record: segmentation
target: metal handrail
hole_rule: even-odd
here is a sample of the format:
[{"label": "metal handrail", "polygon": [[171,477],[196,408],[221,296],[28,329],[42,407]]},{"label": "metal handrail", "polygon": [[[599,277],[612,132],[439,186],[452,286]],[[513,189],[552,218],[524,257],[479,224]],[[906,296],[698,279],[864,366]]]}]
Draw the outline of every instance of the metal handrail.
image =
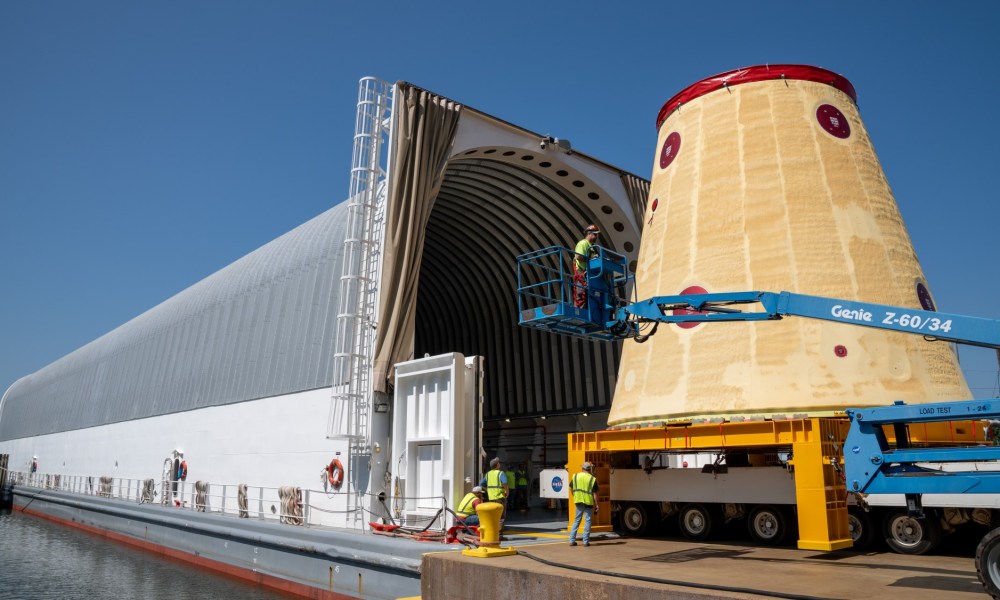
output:
[{"label": "metal handrail", "polygon": [[[125,478],[110,478],[110,484],[101,489],[101,477],[81,475],[69,475],[8,471],[8,481],[17,486],[47,489],[89,496],[94,496],[143,504],[142,492],[147,479]],[[278,487],[254,486],[247,485],[247,507],[248,517],[264,521],[283,521],[289,519],[301,519],[302,526],[318,525],[314,512],[330,514],[342,512],[356,512],[363,509],[356,508],[345,511],[337,511],[312,504],[313,497],[327,498],[340,494],[354,494],[354,492],[335,492],[302,488],[301,515],[287,514],[280,500]],[[163,503],[163,482],[150,477],[154,482],[154,499],[151,503],[182,510],[197,511],[195,481],[167,481],[169,503]],[[240,484],[210,484],[202,512],[224,516],[239,516],[238,488]],[[448,501],[443,497],[400,497],[404,500],[441,499],[443,508],[448,509]]]},{"label": "metal handrail", "polygon": [[[552,246],[522,254],[517,257],[518,264],[517,283],[518,311],[522,312],[526,309],[525,302],[530,299],[540,301],[540,305],[555,303],[568,303],[573,296],[572,289],[587,286],[575,283],[566,265],[572,264],[575,259],[575,252],[567,247]],[[610,283],[613,287],[627,286],[633,277],[629,272],[626,256],[601,246],[595,246],[601,271],[610,266],[612,279]],[[621,287],[620,294],[626,294],[626,287]],[[536,271],[532,274],[528,269]]]}]

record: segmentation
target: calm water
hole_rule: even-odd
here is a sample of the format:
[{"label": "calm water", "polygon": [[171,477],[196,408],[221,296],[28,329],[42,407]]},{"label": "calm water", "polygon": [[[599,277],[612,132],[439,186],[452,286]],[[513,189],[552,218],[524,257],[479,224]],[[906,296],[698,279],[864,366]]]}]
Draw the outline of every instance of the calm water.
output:
[{"label": "calm water", "polygon": [[182,563],[130,548],[78,530],[14,512],[9,514],[0,513],[0,600],[101,600],[105,599],[126,600],[138,599],[163,600],[234,598],[242,600],[265,600],[288,599],[284,595]]}]

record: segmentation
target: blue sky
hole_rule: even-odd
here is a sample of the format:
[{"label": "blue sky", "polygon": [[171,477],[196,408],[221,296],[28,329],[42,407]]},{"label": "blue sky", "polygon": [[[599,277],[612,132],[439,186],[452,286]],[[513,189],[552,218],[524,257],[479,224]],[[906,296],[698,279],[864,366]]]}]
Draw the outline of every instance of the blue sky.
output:
[{"label": "blue sky", "polygon": [[[722,71],[762,63],[803,63],[821,66],[845,75],[857,88],[861,113],[903,214],[940,311],[1000,319],[996,240],[1000,218],[997,190],[1000,80],[993,67],[1000,56],[1000,3],[884,2],[507,2],[503,3],[449,2],[34,2],[0,2],[0,388],[75,350],[347,197],[358,78],[368,75],[409,81],[529,129],[571,139],[573,146],[628,171],[649,178],[655,151],[655,118],[663,102],[687,85]],[[960,358],[977,398],[997,394],[996,352],[963,347]]]}]

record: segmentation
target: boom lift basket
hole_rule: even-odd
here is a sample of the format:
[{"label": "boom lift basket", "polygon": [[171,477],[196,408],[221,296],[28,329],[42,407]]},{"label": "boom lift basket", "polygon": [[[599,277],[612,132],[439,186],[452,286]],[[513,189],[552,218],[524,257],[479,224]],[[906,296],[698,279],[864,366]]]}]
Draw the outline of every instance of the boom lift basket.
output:
[{"label": "boom lift basket", "polygon": [[[581,286],[573,281],[574,252],[567,248],[552,246],[518,256],[518,294],[519,324],[537,329],[596,340],[609,341],[623,337],[612,330],[617,324],[615,317],[617,309],[628,304],[627,293],[633,276],[629,271],[625,256],[599,246],[593,247],[588,263],[585,285]],[[578,307],[574,301],[574,294],[580,290],[585,290],[586,300],[584,306]]]}]

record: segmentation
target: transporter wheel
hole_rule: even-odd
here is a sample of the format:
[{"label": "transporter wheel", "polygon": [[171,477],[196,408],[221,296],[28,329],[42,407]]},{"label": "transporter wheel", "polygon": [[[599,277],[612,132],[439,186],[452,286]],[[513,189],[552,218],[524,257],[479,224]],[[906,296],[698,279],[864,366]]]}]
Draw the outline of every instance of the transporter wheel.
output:
[{"label": "transporter wheel", "polygon": [[975,561],[978,578],[988,594],[995,599],[1000,599],[1000,528],[992,530],[983,537],[976,550]]},{"label": "transporter wheel", "polygon": [[782,544],[786,540],[789,531],[788,516],[782,508],[770,505],[760,505],[752,509],[747,520],[748,531],[751,537],[757,543],[770,546]]},{"label": "transporter wheel", "polygon": [[700,503],[692,503],[684,506],[679,513],[678,522],[682,535],[688,539],[697,540],[704,540],[710,537],[721,520],[708,506]]},{"label": "transporter wheel", "polygon": [[901,554],[920,555],[929,552],[940,542],[942,535],[942,530],[939,522],[933,514],[925,518],[920,519],[909,516],[906,509],[898,508],[887,512],[883,525],[883,531],[886,543],[893,551]]},{"label": "transporter wheel", "polygon": [[626,535],[636,537],[644,536],[650,529],[651,525],[651,513],[647,506],[641,503],[629,503],[625,504],[619,515],[619,519],[622,532]]},{"label": "transporter wheel", "polygon": [[849,530],[853,543],[853,548],[859,550],[865,549],[871,545],[875,538],[873,522],[870,513],[857,506],[848,506],[848,524]]}]

